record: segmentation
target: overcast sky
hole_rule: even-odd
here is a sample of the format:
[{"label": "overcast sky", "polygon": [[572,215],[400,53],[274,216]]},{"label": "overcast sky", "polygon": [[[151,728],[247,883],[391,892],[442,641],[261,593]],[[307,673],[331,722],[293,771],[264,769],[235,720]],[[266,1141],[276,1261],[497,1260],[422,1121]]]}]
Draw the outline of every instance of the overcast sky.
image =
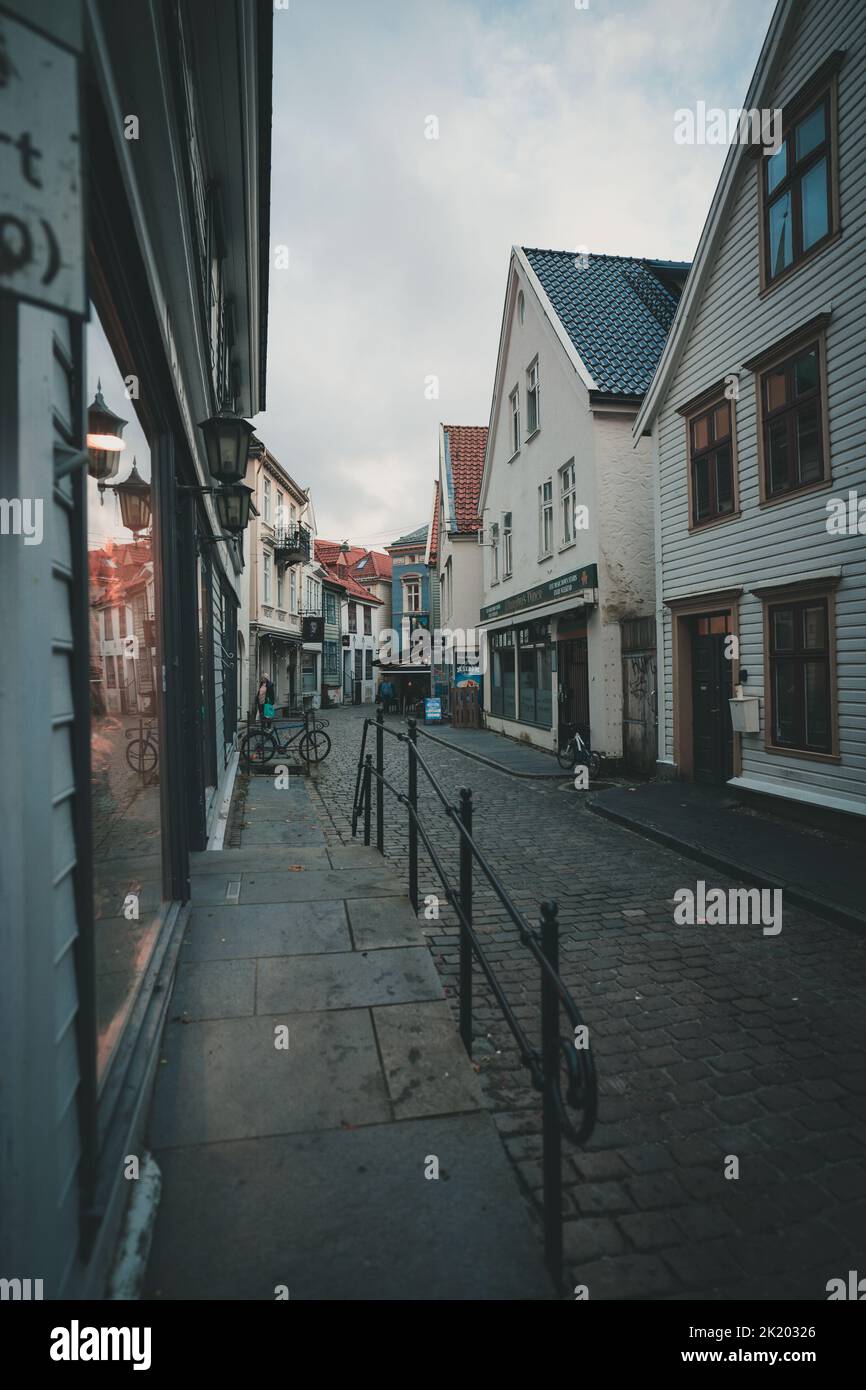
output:
[{"label": "overcast sky", "polygon": [[[438,423],[487,424],[511,244],[691,260],[726,153],[719,145],[675,145],[674,110],[696,104],[740,107],[773,9],[773,0],[591,0],[584,11],[567,0],[292,0],[274,15],[274,88],[268,410],[256,419],[257,432],[298,481],[312,490],[320,535],[380,546],[428,520],[437,461]],[[425,399],[425,378],[438,376],[440,399]],[[288,247],[288,269],[273,268],[278,246]],[[439,139],[425,138],[431,115],[438,119]]]}]

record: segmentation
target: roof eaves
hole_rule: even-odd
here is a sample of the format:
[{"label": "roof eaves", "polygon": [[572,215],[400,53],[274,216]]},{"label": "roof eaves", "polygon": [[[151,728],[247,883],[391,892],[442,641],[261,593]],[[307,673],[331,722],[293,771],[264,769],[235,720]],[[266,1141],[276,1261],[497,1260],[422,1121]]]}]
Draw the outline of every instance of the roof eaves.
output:
[{"label": "roof eaves", "polygon": [[[724,227],[728,203],[734,192],[742,155],[748,146],[731,143],[704,225],[689,275],[653,377],[631,431],[635,442],[651,429],[666,389],[684,350],[701,301],[701,295],[707,275],[713,264],[713,252]],[[743,106],[746,111],[759,104],[757,100],[774,72],[790,20],[801,5],[801,0],[778,0]]]}]

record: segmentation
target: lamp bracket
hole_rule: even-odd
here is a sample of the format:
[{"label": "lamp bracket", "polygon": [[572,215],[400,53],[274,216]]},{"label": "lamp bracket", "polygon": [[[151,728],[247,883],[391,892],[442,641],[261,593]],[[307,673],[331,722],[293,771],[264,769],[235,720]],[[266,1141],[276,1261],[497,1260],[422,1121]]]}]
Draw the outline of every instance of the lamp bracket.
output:
[{"label": "lamp bracket", "polygon": [[55,445],[53,450],[54,460],[54,477],[56,481],[68,475],[89,462],[90,452],[86,449],[81,451],[71,449],[63,445]]}]

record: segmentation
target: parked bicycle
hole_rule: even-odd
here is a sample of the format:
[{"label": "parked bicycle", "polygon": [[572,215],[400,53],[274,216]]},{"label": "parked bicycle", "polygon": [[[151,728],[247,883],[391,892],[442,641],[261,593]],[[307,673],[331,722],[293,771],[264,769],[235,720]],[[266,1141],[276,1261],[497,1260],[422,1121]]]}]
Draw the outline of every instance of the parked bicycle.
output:
[{"label": "parked bicycle", "polygon": [[585,737],[578,726],[570,731],[566,728],[561,736],[557,756],[561,767],[571,772],[578,766],[585,766],[592,777],[596,776],[600,770],[602,759],[601,754],[591,748],[589,742],[589,730],[584,726]]},{"label": "parked bicycle", "polygon": [[[297,752],[308,765],[317,764],[326,758],[331,749],[331,739],[324,731],[325,721],[306,716],[301,724],[270,725],[266,727],[261,724],[249,729],[241,741],[240,752],[241,759],[247,767],[262,767],[288,751],[293,745],[297,744]],[[285,742],[281,736],[293,728],[295,732]]]},{"label": "parked bicycle", "polygon": [[139,721],[138,727],[126,730],[127,745],[126,750],[126,759],[131,769],[144,777],[154,773],[158,763],[158,736],[155,724],[145,724],[144,721]]}]

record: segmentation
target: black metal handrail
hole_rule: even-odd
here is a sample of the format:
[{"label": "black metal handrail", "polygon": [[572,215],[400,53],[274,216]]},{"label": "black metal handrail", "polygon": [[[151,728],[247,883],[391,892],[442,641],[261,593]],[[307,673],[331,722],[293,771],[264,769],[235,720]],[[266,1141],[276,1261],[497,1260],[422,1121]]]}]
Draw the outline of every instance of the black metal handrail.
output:
[{"label": "black metal handrail", "polygon": [[[535,930],[514,903],[472,835],[472,790],[461,788],[459,809],[449,801],[417,745],[418,734],[427,734],[410,718],[405,733],[386,726],[380,709],[375,720],[365,718],[358,762],[352,810],[352,835],[357,834],[359,820],[363,815],[364,843],[370,845],[372,829],[372,783],[376,780],[376,846],[384,855],[384,794],[386,789],[408,812],[409,896],[414,910],[418,912],[418,842],[420,838],[460,925],[459,976],[459,1022],[461,1038],[469,1056],[472,1052],[472,967],[474,955],[498,1003],[535,1087],[543,1093],[543,1174],[545,1251],[547,1263],[558,1289],[562,1278],[562,1234],[561,1143],[563,1131],[575,1143],[584,1144],[594,1129],[598,1103],[597,1078],[587,1030],[577,1006],[559,974],[557,903],[551,901],[540,903],[540,931]],[[473,868],[476,863],[541,970],[541,1048],[534,1048],[513,1010],[473,927]],[[418,811],[418,769],[419,765],[459,837],[460,885],[455,889]],[[384,774],[384,737],[386,733],[408,749],[408,793],[402,793]],[[376,729],[376,766],[366,748],[369,727]],[[560,1035],[560,1009],[564,1009],[573,1033],[568,1040]],[[564,1099],[560,1082],[563,1064],[567,1079]],[[573,1121],[569,1111],[580,1114],[579,1122]]]}]

